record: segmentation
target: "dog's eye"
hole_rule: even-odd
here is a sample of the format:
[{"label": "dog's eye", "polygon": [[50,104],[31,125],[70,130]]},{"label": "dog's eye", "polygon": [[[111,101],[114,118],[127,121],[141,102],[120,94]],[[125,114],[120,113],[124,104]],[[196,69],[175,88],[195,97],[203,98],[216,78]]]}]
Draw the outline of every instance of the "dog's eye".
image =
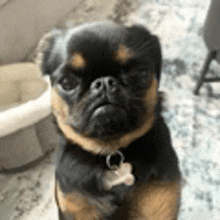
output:
[{"label": "dog's eye", "polygon": [[74,90],[78,84],[78,81],[74,78],[66,77],[62,79],[59,83],[62,87],[62,89],[68,92]]},{"label": "dog's eye", "polygon": [[122,70],[121,72],[121,76],[124,83],[127,84],[131,84],[131,83],[133,84],[134,82],[138,82],[139,78],[139,73],[136,71],[132,71],[126,72]]},{"label": "dog's eye", "polygon": [[139,71],[139,77],[141,78],[142,82],[143,83],[147,83],[149,79],[149,75],[148,71],[144,70],[145,71]]},{"label": "dog's eye", "polygon": [[136,70],[131,70],[133,71],[130,71],[126,73],[122,71],[121,76],[122,80],[125,85],[136,85],[138,87],[146,87],[147,85],[148,79],[149,81],[149,76],[148,71],[142,70],[144,71],[138,70],[140,71]]}]

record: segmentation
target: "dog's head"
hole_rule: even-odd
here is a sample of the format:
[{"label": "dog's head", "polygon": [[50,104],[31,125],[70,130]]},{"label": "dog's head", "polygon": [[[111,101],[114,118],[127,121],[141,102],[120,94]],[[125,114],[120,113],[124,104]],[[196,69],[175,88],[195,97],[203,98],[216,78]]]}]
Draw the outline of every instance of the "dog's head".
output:
[{"label": "dog's head", "polygon": [[49,74],[52,86],[52,107],[59,126],[66,138],[88,150],[98,153],[103,153],[123,147],[125,147],[137,138],[143,135],[152,127],[155,117],[155,107],[157,103],[157,91],[161,68],[161,52],[158,38],[143,27],[138,25],[130,27],[123,26],[109,22],[99,22],[86,24],[72,29],[62,30],[55,30],[45,36],[41,41],[38,48],[38,62],[43,74]]}]

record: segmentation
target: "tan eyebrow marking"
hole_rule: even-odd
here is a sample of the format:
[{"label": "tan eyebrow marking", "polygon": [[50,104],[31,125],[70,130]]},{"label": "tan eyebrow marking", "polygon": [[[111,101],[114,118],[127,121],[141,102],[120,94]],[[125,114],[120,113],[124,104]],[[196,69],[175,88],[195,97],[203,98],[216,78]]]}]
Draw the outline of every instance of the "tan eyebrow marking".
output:
[{"label": "tan eyebrow marking", "polygon": [[130,59],[132,56],[132,52],[124,45],[119,45],[119,48],[117,52],[116,50],[116,54],[115,59],[122,64],[125,64],[129,58]]},{"label": "tan eyebrow marking", "polygon": [[82,56],[83,55],[77,52],[74,52],[72,58],[71,63],[72,67],[77,69],[84,68],[86,65],[86,61],[84,57]]}]

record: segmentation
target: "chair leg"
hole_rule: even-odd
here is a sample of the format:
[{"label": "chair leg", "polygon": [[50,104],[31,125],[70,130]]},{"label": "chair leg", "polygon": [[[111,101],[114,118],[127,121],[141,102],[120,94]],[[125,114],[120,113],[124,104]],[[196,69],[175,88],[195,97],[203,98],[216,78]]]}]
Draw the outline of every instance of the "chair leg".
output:
[{"label": "chair leg", "polygon": [[199,94],[199,90],[201,87],[204,81],[205,77],[206,73],[207,74],[209,67],[210,64],[213,59],[215,59],[217,52],[215,51],[210,51],[208,54],[208,55],[205,61],[204,65],[202,69],[200,78],[197,83],[196,88],[194,91],[194,94],[197,95]]}]

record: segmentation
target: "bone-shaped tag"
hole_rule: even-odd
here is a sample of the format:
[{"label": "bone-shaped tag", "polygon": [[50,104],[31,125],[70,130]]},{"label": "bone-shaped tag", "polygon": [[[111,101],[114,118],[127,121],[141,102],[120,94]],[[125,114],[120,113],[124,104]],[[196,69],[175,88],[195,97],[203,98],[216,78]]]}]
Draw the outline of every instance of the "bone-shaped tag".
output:
[{"label": "bone-shaped tag", "polygon": [[116,170],[110,170],[105,173],[103,182],[106,189],[108,190],[112,188],[113,186],[118,185],[123,183],[129,186],[134,184],[135,180],[134,176],[132,173],[132,165],[129,163],[122,163],[120,167]]}]

